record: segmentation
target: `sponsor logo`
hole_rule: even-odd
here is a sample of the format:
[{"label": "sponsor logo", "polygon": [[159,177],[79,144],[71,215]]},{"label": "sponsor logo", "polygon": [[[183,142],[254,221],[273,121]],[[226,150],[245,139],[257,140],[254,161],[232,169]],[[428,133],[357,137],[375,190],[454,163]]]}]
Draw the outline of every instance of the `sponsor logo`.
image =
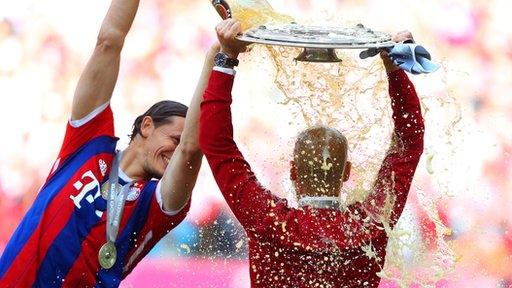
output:
[{"label": "sponsor logo", "polygon": [[108,167],[106,163],[103,159],[100,159],[98,162],[100,171],[103,177],[105,176],[107,171],[107,167]]},{"label": "sponsor logo", "polygon": [[[91,170],[87,170],[82,176],[80,180],[76,181],[73,185],[76,190],[81,192],[74,196],[70,194],[70,198],[78,209],[82,208],[84,197],[87,203],[93,204],[96,198],[101,197],[101,191],[100,184],[96,177]],[[101,218],[103,214],[103,211],[97,210],[95,212],[97,216]]]}]

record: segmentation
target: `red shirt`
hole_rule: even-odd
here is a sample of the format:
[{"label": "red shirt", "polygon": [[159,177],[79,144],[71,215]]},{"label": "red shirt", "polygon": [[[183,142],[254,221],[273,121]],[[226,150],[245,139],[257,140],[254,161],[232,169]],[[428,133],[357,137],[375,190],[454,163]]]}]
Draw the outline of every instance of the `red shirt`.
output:
[{"label": "red shirt", "polygon": [[401,69],[389,74],[389,92],[391,99],[395,127],[393,143],[399,144],[389,150],[379,171],[373,192],[361,203],[353,204],[343,211],[332,209],[319,209],[306,206],[298,209],[288,207],[286,200],[277,197],[260,185],[253,172],[234,142],[230,106],[232,99],[231,92],[234,76],[216,71],[212,72],[201,107],[200,128],[200,144],[222,193],[231,209],[246,231],[249,241],[250,274],[252,287],[377,287],[381,279],[377,275],[384,265],[388,238],[380,221],[375,216],[386,203],[391,204],[390,226],[393,227],[403,210],[414,173],[423,150],[424,125],[419,101],[412,83]]}]

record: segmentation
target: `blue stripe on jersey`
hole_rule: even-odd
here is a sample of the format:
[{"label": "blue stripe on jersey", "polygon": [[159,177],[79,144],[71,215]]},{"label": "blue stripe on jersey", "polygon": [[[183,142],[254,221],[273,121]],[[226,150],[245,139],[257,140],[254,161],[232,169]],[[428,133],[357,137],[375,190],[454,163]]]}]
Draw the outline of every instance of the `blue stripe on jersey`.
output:
[{"label": "blue stripe on jersey", "polygon": [[[100,222],[101,218],[95,214],[95,210],[100,206],[106,209],[106,200],[101,197],[97,197],[93,203],[88,205],[84,200],[82,206],[79,210],[76,206],[74,211],[66,224],[49,247],[47,252],[41,264],[37,273],[35,285],[43,287],[61,287],[62,283],[69,271],[80,254],[83,240],[89,235],[91,229]],[[90,191],[90,195],[95,195],[99,188],[97,187]]]},{"label": "blue stripe on jersey", "polygon": [[2,277],[9,268],[17,255],[19,254],[34,231],[37,227],[47,207],[53,199],[69,181],[72,176],[78,171],[87,160],[96,155],[102,153],[113,153],[115,149],[117,138],[106,136],[100,136],[86,143],[76,152],[62,163],[62,165],[40,190],[32,206],[26,214],[19,225],[8,243],[0,260],[0,277]]},{"label": "blue stripe on jersey", "polygon": [[[101,197],[97,197],[92,204],[88,205],[85,202],[80,209],[76,208],[65,226],[57,236],[49,248],[45,257],[42,262],[37,274],[37,284],[43,287],[58,287],[62,286],[62,281],[67,275],[81,252],[81,247],[84,240],[89,234],[92,228],[100,222],[101,218],[95,214],[95,210],[106,211],[107,201]],[[99,188],[99,186],[88,192],[91,195],[95,195]],[[127,183],[121,180],[119,184],[123,185]],[[106,235],[103,241],[106,242]],[[92,255],[97,258],[98,255]]]},{"label": "blue stripe on jersey", "polygon": [[151,203],[155,193],[157,182],[155,181],[150,181],[145,186],[138,200],[137,206],[132,213],[130,218],[122,232],[119,236],[116,242],[116,246],[118,255],[118,259],[113,267],[107,270],[101,268],[98,273],[98,281],[96,287],[119,287],[123,272],[123,266],[126,264],[125,259],[129,251],[134,247],[136,238],[146,223]]}]

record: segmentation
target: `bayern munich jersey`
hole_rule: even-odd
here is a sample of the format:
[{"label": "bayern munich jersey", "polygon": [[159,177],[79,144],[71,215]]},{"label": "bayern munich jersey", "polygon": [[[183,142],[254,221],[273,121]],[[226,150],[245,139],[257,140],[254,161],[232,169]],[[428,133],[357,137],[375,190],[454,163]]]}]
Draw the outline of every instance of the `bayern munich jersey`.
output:
[{"label": "bayern munich jersey", "polygon": [[[114,135],[113,115],[109,104],[105,104],[83,120],[79,125],[68,123],[64,140],[58,157],[51,172],[32,205],[13,234],[0,260],[0,287],[117,287],[120,283],[159,240],[184,219],[189,208],[190,202],[180,212],[170,213],[162,211],[159,182],[154,180],[135,182],[129,191],[116,241],[117,257],[115,265],[107,270],[100,267],[98,259],[99,248],[106,242],[106,212],[107,202],[102,195],[101,185],[108,181],[111,165],[114,158],[117,139]],[[120,184],[126,183],[131,180],[120,170]]]}]

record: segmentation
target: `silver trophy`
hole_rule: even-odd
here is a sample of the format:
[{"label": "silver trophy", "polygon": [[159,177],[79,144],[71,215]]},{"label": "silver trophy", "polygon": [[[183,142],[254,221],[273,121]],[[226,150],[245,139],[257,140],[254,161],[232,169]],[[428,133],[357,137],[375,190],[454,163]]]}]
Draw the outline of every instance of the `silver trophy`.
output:
[{"label": "silver trophy", "polygon": [[241,41],[252,43],[305,48],[301,54],[294,59],[299,61],[314,62],[341,62],[335,53],[335,49],[374,49],[375,51],[379,49],[393,47],[396,43],[391,40],[391,35],[383,32],[374,31],[359,24],[352,28],[307,26],[293,23],[291,24],[261,26],[247,30],[244,34],[237,37]]},{"label": "silver trophy", "polygon": [[[299,61],[314,62],[338,62],[343,61],[336,56],[335,49],[365,49],[364,53],[361,53],[361,58],[376,55],[380,49],[392,48],[396,43],[391,40],[391,35],[386,33],[372,30],[361,24],[349,28],[335,27],[307,26],[295,23],[287,24],[275,24],[263,25],[247,30],[241,35],[237,37],[239,40],[250,43],[304,48],[301,54],[294,58]],[[212,0],[212,4],[223,19],[231,18],[233,14],[231,8],[226,0]]]}]

